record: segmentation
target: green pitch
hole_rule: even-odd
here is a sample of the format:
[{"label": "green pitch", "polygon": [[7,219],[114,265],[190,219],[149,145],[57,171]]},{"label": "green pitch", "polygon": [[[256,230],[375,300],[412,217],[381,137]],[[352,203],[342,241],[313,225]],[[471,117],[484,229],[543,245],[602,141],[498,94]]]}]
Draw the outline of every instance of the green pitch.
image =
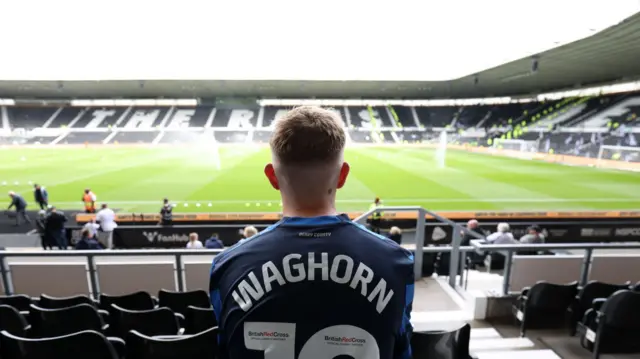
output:
[{"label": "green pitch", "polygon": [[[90,148],[0,148],[0,186],[6,191],[13,190],[24,195],[33,210],[32,183],[36,182],[49,189],[50,203],[64,209],[81,209],[80,199],[84,188],[91,188],[96,194],[99,202],[107,202],[113,208],[131,212],[157,212],[165,196],[177,204],[176,212],[201,212],[280,211],[279,193],[270,187],[262,172],[270,157],[267,149],[241,145],[218,149],[219,163],[216,158],[215,149],[200,147],[152,148],[112,147]],[[433,210],[449,211],[460,210],[604,210],[640,209],[640,173],[601,170],[451,151],[447,153],[445,169],[436,168],[433,150],[413,147],[349,148],[345,156],[353,169],[344,189],[338,192],[338,206],[341,211],[366,210],[375,196],[381,197],[386,205],[418,205]],[[0,200],[8,207],[8,196],[4,195]]]}]

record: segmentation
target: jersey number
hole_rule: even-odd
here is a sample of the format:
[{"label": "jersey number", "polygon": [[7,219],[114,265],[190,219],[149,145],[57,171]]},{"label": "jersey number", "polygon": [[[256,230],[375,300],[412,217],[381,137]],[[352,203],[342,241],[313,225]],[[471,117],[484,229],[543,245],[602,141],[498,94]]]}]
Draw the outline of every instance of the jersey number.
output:
[{"label": "jersey number", "polygon": [[[348,355],[355,359],[380,359],[380,354],[378,344],[373,336],[365,330],[351,325],[338,325],[321,329],[310,337],[303,346],[297,359],[331,359],[340,355]],[[257,322],[244,322],[244,340],[246,349],[264,351],[264,359],[295,359],[296,324],[292,323]]]}]

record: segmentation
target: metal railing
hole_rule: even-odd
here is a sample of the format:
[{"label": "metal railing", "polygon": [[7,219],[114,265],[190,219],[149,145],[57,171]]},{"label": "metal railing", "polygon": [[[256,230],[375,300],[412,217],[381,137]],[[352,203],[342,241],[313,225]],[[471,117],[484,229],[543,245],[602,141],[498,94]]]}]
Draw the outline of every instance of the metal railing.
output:
[{"label": "metal railing", "polygon": [[496,252],[505,256],[502,290],[502,295],[509,295],[509,285],[511,277],[511,268],[513,261],[513,257],[517,252],[538,251],[571,250],[585,250],[579,280],[579,285],[583,285],[587,283],[589,272],[591,267],[594,250],[615,249],[640,249],[640,243],[575,243],[553,244],[511,244],[507,245],[499,244],[489,244],[481,240],[472,240],[471,245],[475,248],[478,253],[491,252]]},{"label": "metal railing", "polygon": [[[363,225],[369,216],[375,213],[388,212],[417,212],[416,235],[416,247],[414,257],[414,278],[422,278],[423,253],[428,252],[448,252],[450,251],[443,248],[451,248],[451,253],[449,273],[449,285],[455,289],[456,283],[456,276],[454,275],[461,264],[460,258],[462,235],[464,233],[479,239],[484,239],[484,236],[438,214],[418,206],[394,206],[390,207],[378,207],[365,212],[353,220]],[[453,235],[451,247],[424,247],[424,240],[425,224],[427,215],[442,223],[453,227]]]}]

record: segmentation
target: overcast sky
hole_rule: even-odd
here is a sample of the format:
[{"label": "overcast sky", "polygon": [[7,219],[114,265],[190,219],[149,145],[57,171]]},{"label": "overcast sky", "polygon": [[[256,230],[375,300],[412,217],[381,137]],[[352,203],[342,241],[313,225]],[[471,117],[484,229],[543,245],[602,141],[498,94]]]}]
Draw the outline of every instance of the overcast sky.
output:
[{"label": "overcast sky", "polygon": [[447,80],[464,76],[519,58],[532,55],[558,45],[585,37],[614,24],[640,10],[640,0],[412,0],[252,0],[55,0],[2,1],[2,20],[0,24],[0,79],[38,80],[177,79],[291,79],[324,80]]}]

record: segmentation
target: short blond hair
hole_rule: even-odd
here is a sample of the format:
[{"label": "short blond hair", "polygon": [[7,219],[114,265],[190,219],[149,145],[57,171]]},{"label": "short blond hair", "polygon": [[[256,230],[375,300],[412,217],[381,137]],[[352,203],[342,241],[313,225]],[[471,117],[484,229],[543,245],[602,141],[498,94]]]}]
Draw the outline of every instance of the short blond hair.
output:
[{"label": "short blond hair", "polygon": [[244,228],[243,233],[243,234],[245,238],[249,238],[257,234],[258,232],[258,230],[253,226],[248,226]]},{"label": "short blond hair", "polygon": [[274,128],[270,143],[271,150],[275,158],[285,165],[293,165],[328,162],[339,158],[344,150],[346,139],[341,120],[335,111],[313,106],[302,106],[293,109],[274,123]]},{"label": "short blond hair", "polygon": [[193,241],[198,240],[198,234],[194,232],[193,232],[189,234],[189,240],[193,242]]},{"label": "short blond hair", "polygon": [[392,235],[398,235],[402,233],[402,231],[399,227],[395,226],[393,226],[392,228],[391,226],[389,233]]}]

